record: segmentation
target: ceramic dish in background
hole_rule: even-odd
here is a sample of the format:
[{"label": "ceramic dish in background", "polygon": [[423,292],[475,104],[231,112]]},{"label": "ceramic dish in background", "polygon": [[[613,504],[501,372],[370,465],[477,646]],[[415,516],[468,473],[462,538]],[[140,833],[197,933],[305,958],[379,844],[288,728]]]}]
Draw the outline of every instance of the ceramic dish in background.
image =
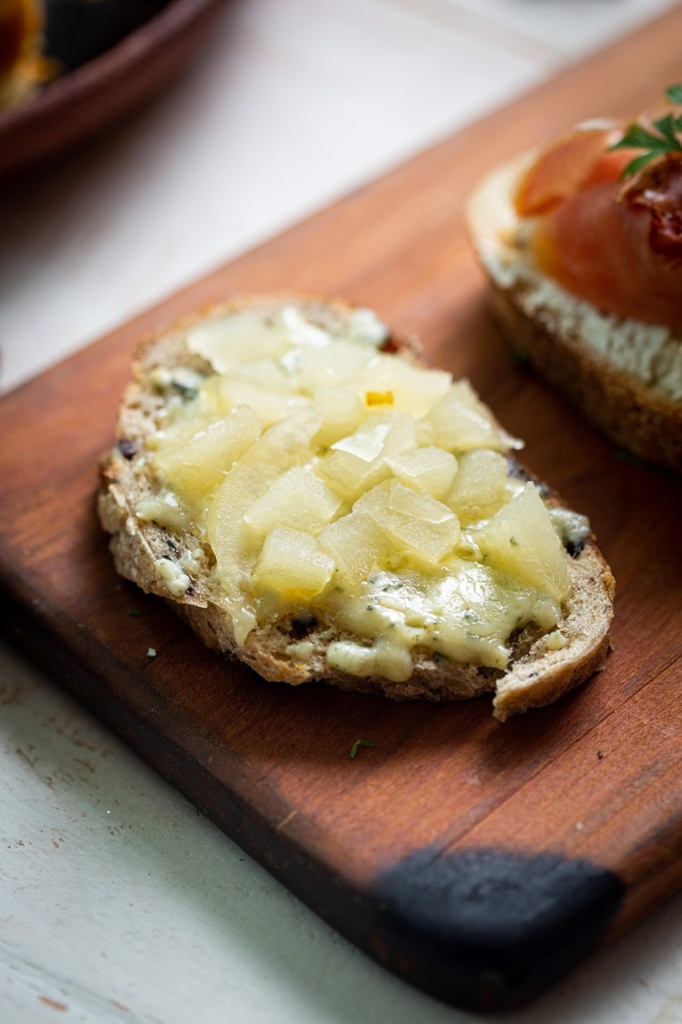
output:
[{"label": "ceramic dish in background", "polygon": [[112,123],[163,88],[194,54],[203,40],[213,19],[224,4],[224,0],[170,0],[148,19],[98,54],[57,78],[30,100],[0,113],[0,178],[6,178],[49,157],[54,156]]}]

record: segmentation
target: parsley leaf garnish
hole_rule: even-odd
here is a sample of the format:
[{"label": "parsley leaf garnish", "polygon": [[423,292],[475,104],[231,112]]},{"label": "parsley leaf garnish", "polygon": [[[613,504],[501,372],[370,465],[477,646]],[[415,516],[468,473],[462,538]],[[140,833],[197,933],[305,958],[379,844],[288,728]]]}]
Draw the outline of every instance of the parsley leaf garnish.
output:
[{"label": "parsley leaf garnish", "polygon": [[[634,148],[645,150],[642,154],[631,161],[620,174],[623,179],[635,173],[652,160],[670,153],[682,153],[682,115],[676,116],[672,113],[668,113],[654,121],[651,128],[637,122],[630,125],[619,142],[609,148],[613,150]],[[671,104],[682,105],[682,83],[678,83],[666,89],[666,97]]]},{"label": "parsley leaf garnish", "polygon": [[359,747],[366,747],[373,748],[374,744],[370,741],[363,739],[358,739],[351,746],[349,755],[351,759],[355,759],[358,753]]}]

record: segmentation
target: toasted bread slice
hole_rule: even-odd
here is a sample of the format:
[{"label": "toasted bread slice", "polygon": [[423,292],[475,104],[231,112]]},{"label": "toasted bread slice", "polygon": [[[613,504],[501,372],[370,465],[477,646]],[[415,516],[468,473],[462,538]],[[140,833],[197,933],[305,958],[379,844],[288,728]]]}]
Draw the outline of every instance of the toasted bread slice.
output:
[{"label": "toasted bread slice", "polygon": [[555,386],[566,394],[588,419],[618,445],[648,461],[682,472],[682,335],[673,328],[638,321],[603,310],[574,295],[544,273],[536,266],[528,240],[533,218],[518,217],[513,199],[522,178],[535,156],[529,153],[494,171],[479,187],[468,204],[468,227],[473,244],[490,284],[489,303],[491,312],[517,352],[525,356]]},{"label": "toasted bread slice", "polygon": [[394,338],[373,314],[337,302],[241,297],[176,325],[142,344],[120,410],[116,444],[103,460],[99,512],[120,574],[169,601],[207,646],[239,658],[266,679],[296,684],[320,679],[345,689],[383,693],[395,699],[451,700],[493,691],[497,719],[552,701],[602,667],[608,651],[615,582],[582,517],[563,508],[557,496],[525,474],[512,453],[517,446],[466,384],[422,365],[416,342]]}]

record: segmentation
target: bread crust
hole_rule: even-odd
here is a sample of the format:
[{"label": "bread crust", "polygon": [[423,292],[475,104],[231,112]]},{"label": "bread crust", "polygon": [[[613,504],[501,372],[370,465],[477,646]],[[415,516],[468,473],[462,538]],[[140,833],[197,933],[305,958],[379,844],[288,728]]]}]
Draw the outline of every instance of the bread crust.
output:
[{"label": "bread crust", "polygon": [[503,288],[491,281],[488,303],[492,316],[513,343],[516,351],[528,357],[533,366],[555,386],[566,394],[588,420],[618,445],[644,460],[659,464],[677,472],[682,472],[682,404],[672,402],[644,385],[634,377],[616,369],[593,356],[578,336],[567,338],[557,337],[539,318],[529,318],[521,308],[514,288]]},{"label": "bread crust", "polygon": [[[183,343],[187,330],[208,316],[239,309],[275,310],[285,301],[284,297],[263,298],[242,296],[216,309],[186,319],[146,340],[137,352],[133,379],[124,393],[119,416],[116,445],[102,458],[102,485],[98,501],[100,519],[105,530],[111,534],[111,548],[118,573],[166,600],[206,645],[226,655],[237,657],[266,679],[295,685],[319,679],[344,689],[383,694],[395,700],[422,698],[434,701],[463,699],[494,690],[494,715],[500,720],[554,700],[601,669],[609,649],[609,632],[615,586],[608,566],[592,538],[570,559],[571,593],[558,626],[568,642],[561,650],[550,650],[542,632],[532,624],[511,638],[512,654],[507,672],[476,665],[434,660],[431,651],[414,650],[414,672],[406,682],[395,682],[380,676],[359,677],[331,667],[325,657],[329,642],[354,638],[340,631],[333,622],[297,616],[297,611],[252,630],[242,645],[236,642],[234,625],[210,571],[212,555],[199,534],[186,529],[174,531],[136,517],[137,504],[155,492],[155,480],[144,464],[145,439],[155,428],[164,402],[150,382],[155,368],[188,365],[200,370],[206,366],[200,358],[189,354]],[[187,557],[200,568],[191,574],[191,584],[181,596],[174,596],[158,571],[158,559],[178,564]],[[344,303],[296,298],[295,303],[312,317],[333,325],[352,312]],[[418,350],[414,340],[390,338],[389,348],[403,358],[418,359]],[[304,662],[291,649],[293,642],[303,640],[312,645],[312,653]],[[558,497],[547,492],[546,503],[559,504]]]},{"label": "bread crust", "polygon": [[[569,398],[584,416],[616,444],[642,459],[682,473],[682,400],[665,393],[657,384],[646,381],[644,372],[629,372],[593,346],[581,330],[585,302],[572,296],[556,282],[550,282],[531,262],[526,247],[509,242],[514,233],[510,208],[515,185],[531,159],[528,155],[493,174],[480,187],[470,201],[468,221],[471,239],[490,284],[488,300],[491,313],[516,352],[525,356],[542,375]],[[652,332],[668,334],[667,353],[678,349],[678,359],[682,354],[682,339],[666,329],[626,320],[590,307],[590,317],[604,337],[628,329],[634,367],[647,366],[647,355],[637,353],[637,340]],[[549,285],[564,307],[574,309],[573,325],[564,323],[550,302],[537,297]]]}]

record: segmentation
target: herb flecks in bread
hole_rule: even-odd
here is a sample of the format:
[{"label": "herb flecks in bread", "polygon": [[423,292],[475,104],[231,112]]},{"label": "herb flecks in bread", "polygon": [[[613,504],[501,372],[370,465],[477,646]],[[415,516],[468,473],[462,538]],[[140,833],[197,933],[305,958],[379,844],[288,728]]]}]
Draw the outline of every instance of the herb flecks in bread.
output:
[{"label": "herb flecks in bread", "polygon": [[100,512],[119,572],[170,601],[209,646],[237,655],[267,679],[294,684],[321,678],[344,688],[383,692],[393,698],[455,699],[495,689],[498,718],[550,701],[603,666],[614,594],[612,576],[589,536],[588,521],[563,507],[519,468],[513,453],[521,444],[506,433],[467,382],[421,364],[416,343],[396,340],[371,312],[334,303],[243,299],[189,321],[143,345],[121,408],[118,443],[104,461]]},{"label": "herb flecks in bread", "polygon": [[[491,283],[491,310],[515,345],[552,383],[566,392],[588,418],[617,443],[643,458],[682,472],[682,118],[674,110],[626,128],[611,122],[590,122],[493,172],[481,185],[468,205],[471,238]],[[682,89],[674,87],[667,93],[670,102],[680,102]]]}]

